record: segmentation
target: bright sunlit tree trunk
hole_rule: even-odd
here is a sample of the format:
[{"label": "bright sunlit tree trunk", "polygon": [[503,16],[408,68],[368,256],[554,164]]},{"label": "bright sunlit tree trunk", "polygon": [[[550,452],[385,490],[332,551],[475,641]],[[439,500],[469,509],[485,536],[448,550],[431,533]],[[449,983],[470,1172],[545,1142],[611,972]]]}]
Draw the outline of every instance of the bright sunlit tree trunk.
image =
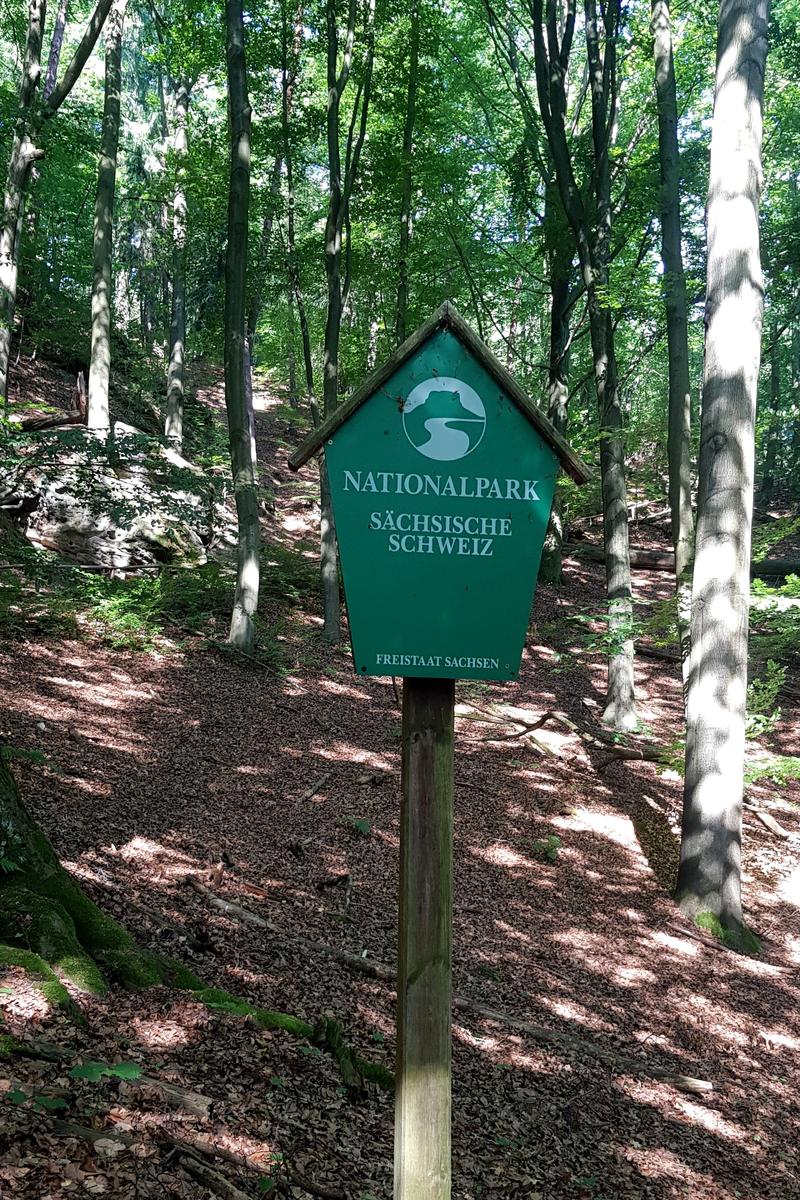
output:
[{"label": "bright sunlit tree trunk", "polygon": [[251,651],[255,638],[255,616],[258,604],[260,576],[260,538],[253,420],[245,386],[245,309],[250,181],[251,113],[248,96],[242,0],[226,0],[228,93],[231,148],[226,269],[224,371],[232,470],[238,523],[237,577],[229,638],[231,644],[246,652]]},{"label": "bright sunlit tree trunk", "polygon": [[741,944],[743,933],[740,860],[747,672],[750,549],[754,478],[755,413],[761,350],[763,291],[759,234],[763,90],[767,45],[767,0],[722,0],[719,17],[716,78],[707,215],[708,243],[705,364],[702,415],[696,553],[693,588],[683,825],[676,898],[688,916],[715,927],[735,944]]},{"label": "bright sunlit tree trunk", "polygon": [[93,277],[91,303],[92,325],[88,395],[87,424],[91,429],[106,430],[110,427],[109,398],[111,358],[112,285],[113,257],[113,222],[121,110],[123,25],[127,0],[116,0],[108,19],[106,39],[104,108],[94,218]]}]

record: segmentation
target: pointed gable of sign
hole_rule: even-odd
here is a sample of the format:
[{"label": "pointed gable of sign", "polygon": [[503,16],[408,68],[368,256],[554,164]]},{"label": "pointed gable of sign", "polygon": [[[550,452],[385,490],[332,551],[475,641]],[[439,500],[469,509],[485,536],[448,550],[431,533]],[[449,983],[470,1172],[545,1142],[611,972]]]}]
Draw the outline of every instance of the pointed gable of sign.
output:
[{"label": "pointed gable of sign", "polygon": [[[384,387],[404,364],[421,352],[427,342],[438,333],[445,330],[451,332],[467,352],[471,354],[526,418],[551,449],[565,472],[579,484],[587,482],[591,475],[588,466],[581,460],[485,344],[461,317],[449,302],[445,303],[422,325],[343,403],[312,432],[289,458],[290,469],[297,471],[378,391]],[[446,404],[446,388],[440,402]]]}]

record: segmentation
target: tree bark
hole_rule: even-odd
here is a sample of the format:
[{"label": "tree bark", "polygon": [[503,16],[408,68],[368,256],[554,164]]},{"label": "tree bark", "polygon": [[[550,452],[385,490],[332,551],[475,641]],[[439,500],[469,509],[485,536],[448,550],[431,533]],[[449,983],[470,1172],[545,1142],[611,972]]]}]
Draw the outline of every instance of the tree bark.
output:
[{"label": "tree bark", "polygon": [[99,431],[110,429],[109,394],[111,357],[112,285],[113,253],[113,225],[117,162],[120,127],[122,77],[121,67],[123,28],[127,0],[115,0],[108,22],[106,39],[104,107],[94,219],[93,276],[91,303],[92,324],[88,394],[87,424],[90,429]]},{"label": "tree bark", "polygon": [[275,158],[272,173],[266,211],[263,219],[255,273],[255,280],[247,317],[247,332],[248,356],[252,365],[258,322],[261,314],[263,290],[272,239],[274,221],[280,195],[283,160],[282,154],[278,153]]},{"label": "tree bark", "polygon": [[419,47],[419,0],[412,0],[410,18],[409,68],[402,155],[401,200],[397,304],[395,339],[396,344],[401,344],[407,336],[407,319],[409,288],[408,256],[412,232],[412,190],[413,143],[418,83]]},{"label": "tree bark", "polygon": [[612,313],[607,300],[612,219],[609,140],[617,94],[616,53],[620,8],[618,0],[610,0],[603,11],[604,39],[599,31],[595,0],[586,0],[585,13],[588,71],[592,104],[592,210],[591,217],[575,177],[565,123],[568,64],[575,27],[575,0],[567,0],[560,42],[555,5],[547,4],[547,46],[545,42],[543,0],[532,0],[535,73],[539,105],[564,211],[574,235],[583,282],[587,292],[595,384],[601,440],[600,460],[603,501],[609,631],[614,642],[608,663],[607,705],[603,719],[621,730],[636,727],[633,673],[633,643],[629,631],[632,610],[623,432],[624,424],[619,397]]},{"label": "tree bark", "polygon": [[62,48],[69,5],[69,0],[59,0],[51,41],[47,70],[43,92],[43,98],[46,102],[52,93],[56,84],[61,48]]},{"label": "tree bark", "polygon": [[16,300],[20,234],[24,214],[25,196],[32,164],[36,153],[32,115],[41,72],[41,52],[46,9],[45,0],[29,0],[27,35],[19,97],[19,109],[13,132],[5,192],[2,228],[0,232],[0,400],[6,402],[8,395],[8,373]]},{"label": "tree bark", "polygon": [[[340,144],[340,113],[341,99],[351,73],[355,32],[356,0],[350,0],[346,38],[340,65],[336,0],[326,0],[328,98],[326,120],[329,178],[329,200],[325,234],[325,262],[327,286],[327,300],[323,363],[323,410],[325,416],[331,415],[338,403],[339,369],[339,351],[343,306],[342,263],[342,238],[366,130],[374,51],[374,0],[370,0],[363,76],[355,96],[348,137],[343,172]],[[328,482],[323,464],[321,471],[321,572],[324,615],[323,639],[336,644],[341,638],[341,606],[339,585],[338,550]]]},{"label": "tree bark", "polygon": [[699,474],[697,545],[694,571],[682,841],[676,897],[683,911],[693,918],[708,913],[736,943],[743,935],[740,859],[747,672],[749,574],[753,498],[755,415],[760,362],[763,294],[759,236],[763,89],[767,46],[768,0],[722,0],[719,14],[716,77],[707,214],[708,246],[705,360]]},{"label": "tree bark", "polygon": [[668,443],[669,497],[673,546],[675,550],[677,614],[685,681],[690,647],[691,567],[694,535],[691,490],[691,394],[689,373],[688,306],[682,254],[682,234],[680,204],[680,168],[676,90],[669,0],[651,0],[651,19],[654,44],[655,84],[659,129],[659,153],[661,182],[660,205],[662,255],[669,366]]},{"label": "tree bark", "polygon": [[165,436],[173,441],[178,449],[182,448],[185,386],[186,319],[186,272],[187,216],[186,178],[188,152],[188,118],[191,92],[188,80],[179,80],[175,87],[175,131],[173,141],[173,163],[175,176],[172,209],[173,259],[169,362],[168,361]]},{"label": "tree bark", "polygon": [[232,470],[238,522],[238,550],[237,577],[229,641],[239,649],[250,652],[255,640],[255,619],[258,603],[260,571],[260,536],[252,413],[248,412],[245,385],[245,308],[250,177],[251,112],[248,95],[243,14],[241,0],[226,0],[228,94],[231,152],[228,215],[228,236],[225,270],[225,385]]},{"label": "tree bark", "polygon": [[298,5],[295,18],[293,44],[290,61],[288,26],[285,3],[282,7],[282,90],[281,121],[283,145],[283,156],[286,167],[287,209],[287,266],[290,288],[290,303],[294,302],[297,311],[300,328],[303,356],[306,399],[308,404],[312,406],[314,393],[314,377],[310,335],[302,289],[296,248],[295,223],[294,157],[291,136],[291,115],[294,85],[297,77],[302,33],[302,6]]},{"label": "tree bark", "polygon": [[596,209],[593,254],[593,285],[588,293],[589,311],[600,430],[600,452],[606,561],[606,581],[609,606],[609,633],[615,644],[608,662],[608,696],[602,720],[620,730],[635,728],[637,722],[634,691],[633,642],[630,630],[633,615],[623,433],[624,423],[619,394],[613,315],[606,296],[609,284],[612,217],[609,142],[616,102],[616,41],[620,11],[619,0],[611,0],[604,9],[604,49],[601,54],[601,35],[597,18],[596,0],[585,0],[586,36],[590,83]]},{"label": "tree bark", "polygon": [[[549,266],[551,298],[547,393],[548,417],[559,434],[565,435],[568,416],[568,399],[570,283],[573,253],[568,230],[563,225],[563,211],[554,192],[554,181],[550,180],[546,186],[544,227]],[[561,583],[562,569],[563,520],[561,491],[557,482],[543,547],[538,577],[540,581],[557,585]]]},{"label": "tree bark", "polygon": [[780,354],[780,338],[777,317],[773,321],[770,355],[770,393],[766,452],[760,498],[766,505],[770,503],[774,492],[778,450],[779,418],[781,387]]}]

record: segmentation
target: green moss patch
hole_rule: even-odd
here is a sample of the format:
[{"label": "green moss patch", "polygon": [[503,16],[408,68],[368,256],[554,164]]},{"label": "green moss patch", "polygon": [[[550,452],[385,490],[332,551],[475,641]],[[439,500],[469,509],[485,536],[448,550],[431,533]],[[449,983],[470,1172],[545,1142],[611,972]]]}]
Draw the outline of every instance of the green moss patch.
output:
[{"label": "green moss patch", "polygon": [[0,890],[0,938],[9,943],[22,943],[25,949],[31,950],[54,971],[66,978],[81,991],[95,995],[105,994],[107,986],[97,964],[83,949],[77,936],[74,923],[64,906],[57,901],[16,885]]},{"label": "green moss patch", "polygon": [[67,990],[53,971],[43,959],[31,951],[0,943],[0,967],[16,967],[25,970],[44,997],[51,1005],[67,1010],[74,1018],[77,1014],[77,1010]]},{"label": "green moss patch", "polygon": [[697,927],[709,933],[723,945],[738,952],[750,955],[759,955],[762,950],[761,943],[755,934],[747,926],[742,925],[741,929],[733,930],[723,926],[718,917],[709,911],[697,913],[695,923]]}]

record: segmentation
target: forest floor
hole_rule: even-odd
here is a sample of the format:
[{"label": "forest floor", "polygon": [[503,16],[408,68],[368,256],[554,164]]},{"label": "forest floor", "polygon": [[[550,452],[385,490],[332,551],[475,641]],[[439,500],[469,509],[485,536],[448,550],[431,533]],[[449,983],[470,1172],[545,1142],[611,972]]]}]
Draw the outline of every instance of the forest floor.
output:
[{"label": "forest floor", "polygon": [[[529,736],[525,728],[550,709],[567,716],[584,733],[599,728],[605,665],[574,616],[602,609],[601,568],[568,560],[562,589],[539,587],[518,682],[457,685],[454,990],[460,996],[517,1019],[517,1025],[461,1008],[454,1013],[453,1196],[536,1200],[789,1200],[800,1195],[797,1151],[800,1120],[800,788],[761,783],[750,795],[790,836],[776,838],[750,810],[745,818],[744,881],[748,919],[764,944],[760,958],[736,956],[685,923],[669,898],[682,793],[679,775],[657,763],[608,761],[608,751],[560,722],[548,722]],[[319,608],[268,586],[263,626],[273,646],[267,666],[233,659],[190,637],[145,652],[113,651],[92,639],[1,642],[3,733],[14,746],[45,752],[46,764],[20,763],[17,772],[25,797],[71,871],[144,945],[179,957],[204,980],[261,1005],[314,1021],[331,1013],[362,1057],[393,1066],[394,999],[390,983],[361,974],[313,945],[394,965],[399,811],[399,707],[392,681],[354,677],[348,648],[323,646]],[[0,1196],[51,1198],[92,1194],[118,1198],[286,1195],[385,1200],[392,1194],[392,1097],[373,1086],[359,1102],[348,1096],[334,1060],[303,1040],[205,1006],[185,992],[163,988],[77,999],[87,1019],[82,1029],[52,1011],[17,971],[0,978],[0,1003],[9,1032],[65,1046],[71,1056],[63,1063],[15,1059],[0,1067]],[[275,495],[264,522],[278,572],[288,550],[314,568],[318,494],[312,465],[295,478],[286,467],[287,449],[300,439],[285,407],[261,388],[257,420],[264,479]],[[643,719],[653,740],[669,745],[681,725],[681,686],[676,663],[637,657],[636,678]],[[69,1067],[82,1060],[137,1063],[148,1078],[170,1082],[211,1101],[165,1100],[163,1088],[139,1079],[75,1079]],[[772,745],[789,754],[800,745],[798,706],[787,704]],[[637,600],[667,596],[670,576],[637,571]],[[218,372],[199,374],[201,401],[223,410]],[[657,1072],[711,1081],[711,1091],[687,1092]],[[64,1109],[9,1101],[11,1091],[64,1101]],[[218,909],[224,899],[269,923],[267,927]],[[69,1122],[102,1132],[94,1147],[70,1133]]]}]

